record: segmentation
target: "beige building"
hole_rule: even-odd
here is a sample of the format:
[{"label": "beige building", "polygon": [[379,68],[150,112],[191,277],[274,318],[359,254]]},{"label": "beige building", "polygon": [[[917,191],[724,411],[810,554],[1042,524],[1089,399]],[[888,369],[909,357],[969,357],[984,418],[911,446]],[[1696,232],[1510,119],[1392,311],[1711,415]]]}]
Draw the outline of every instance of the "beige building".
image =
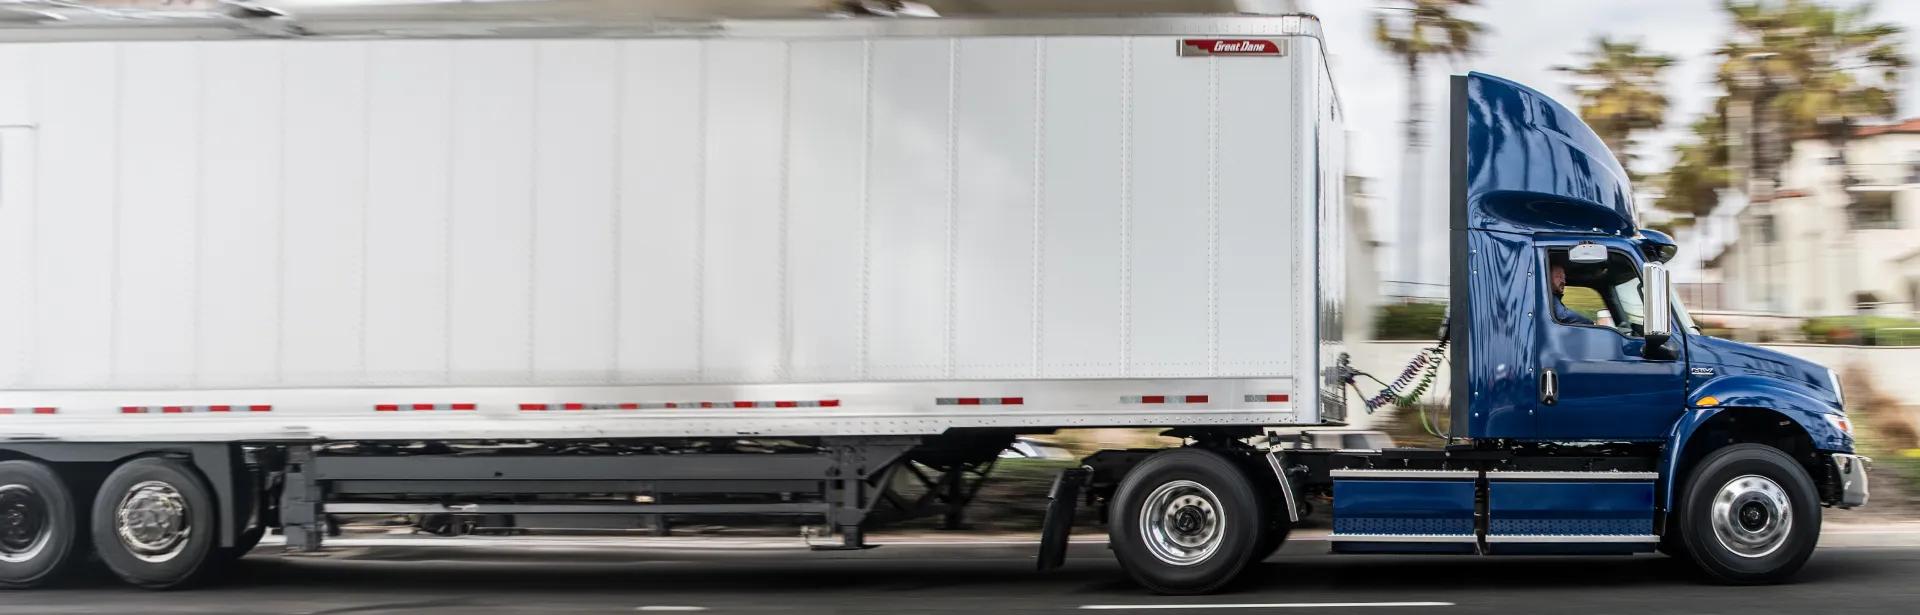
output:
[{"label": "beige building", "polygon": [[1732,203],[1733,212],[1719,212],[1707,222],[1721,225],[1722,247],[1710,259],[1704,275],[1722,283],[1726,310],[1807,316],[1866,313],[1911,317],[1920,304],[1920,118],[1893,125],[1864,127],[1848,145],[1844,163],[1827,140],[1796,141],[1791,158],[1782,169],[1781,186],[1772,202]]}]

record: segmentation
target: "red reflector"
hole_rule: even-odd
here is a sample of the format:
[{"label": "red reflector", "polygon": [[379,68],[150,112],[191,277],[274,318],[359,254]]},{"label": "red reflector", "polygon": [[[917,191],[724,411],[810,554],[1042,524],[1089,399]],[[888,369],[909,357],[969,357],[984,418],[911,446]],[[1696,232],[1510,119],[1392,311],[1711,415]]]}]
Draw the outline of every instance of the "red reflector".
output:
[{"label": "red reflector", "polygon": [[1143,396],[1141,399],[1141,403],[1146,404],[1161,404],[1166,402],[1166,396],[1155,395],[1153,396]]},{"label": "red reflector", "polygon": [[547,404],[520,404],[519,409],[523,411],[544,411],[548,409]]},{"label": "red reflector", "polygon": [[380,404],[375,407],[376,411],[398,411],[400,407],[396,404]]},{"label": "red reflector", "polygon": [[794,408],[798,406],[797,402],[791,401],[779,401],[775,402],[775,408]]},{"label": "red reflector", "polygon": [[619,409],[626,410],[635,410],[639,409],[639,404],[635,403],[619,403]]},{"label": "red reflector", "polygon": [[732,407],[737,408],[750,408],[754,407],[754,403],[750,401],[736,401],[732,403]]},{"label": "red reflector", "polygon": [[145,407],[121,407],[121,413],[126,414],[145,413]]},{"label": "red reflector", "polygon": [[1002,405],[1023,405],[1025,399],[1021,397],[1009,397],[1007,398],[1002,398]]},{"label": "red reflector", "polygon": [[1285,402],[1289,400],[1289,396],[1284,394],[1272,394],[1266,396],[1268,402]]},{"label": "red reflector", "polygon": [[451,405],[451,409],[457,411],[473,411],[477,409],[476,404],[468,403],[457,403]]},{"label": "red reflector", "polygon": [[430,411],[435,409],[435,404],[419,403],[410,405],[412,410],[421,411]]},{"label": "red reflector", "polygon": [[6,408],[0,407],[0,415],[10,415],[14,414],[14,408]]},{"label": "red reflector", "polygon": [[838,407],[840,404],[840,400],[822,400],[819,405],[822,407]]},{"label": "red reflector", "polygon": [[162,413],[185,413],[185,408],[180,406],[166,406],[162,408]]},{"label": "red reflector", "polygon": [[33,414],[54,414],[57,412],[57,408],[49,407],[37,407],[33,409]]},{"label": "red reflector", "polygon": [[1207,395],[1189,395],[1184,397],[1184,403],[1207,403],[1209,399]]},{"label": "red reflector", "polygon": [[208,407],[208,412],[231,412],[231,406],[225,405],[213,405]]},{"label": "red reflector", "polygon": [[247,408],[252,412],[268,412],[272,410],[272,405],[251,405]]},{"label": "red reflector", "polygon": [[567,403],[563,405],[563,409],[569,411],[579,411],[585,409],[585,405],[581,403]]},{"label": "red reflector", "polygon": [[699,402],[699,408],[716,408],[714,402]]}]

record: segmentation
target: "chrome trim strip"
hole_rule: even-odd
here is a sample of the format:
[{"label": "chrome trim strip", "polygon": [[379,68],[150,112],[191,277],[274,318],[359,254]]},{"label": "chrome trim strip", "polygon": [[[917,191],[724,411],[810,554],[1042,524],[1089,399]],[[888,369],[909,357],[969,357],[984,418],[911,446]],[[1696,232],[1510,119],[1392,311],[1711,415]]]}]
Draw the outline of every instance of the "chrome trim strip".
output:
[{"label": "chrome trim strip", "polygon": [[1340,534],[1329,534],[1329,540],[1333,542],[1364,542],[1417,543],[1473,543],[1478,541],[1477,536],[1469,534],[1436,535],[1432,534]]},{"label": "chrome trim strip", "polygon": [[1659,476],[1657,472],[1591,471],[1488,471],[1485,476],[1491,481],[1497,480],[1514,481],[1597,481],[1650,481],[1657,480]]},{"label": "chrome trim strip", "polygon": [[1266,457],[1279,482],[1287,510],[1289,520],[1292,524],[1299,522],[1299,509],[1296,503],[1294,493],[1282,463],[1279,459],[1280,452],[1270,452]]},{"label": "chrome trim strip", "polygon": [[1471,479],[1479,477],[1480,472],[1472,470],[1429,470],[1407,469],[1337,469],[1329,471],[1332,478],[1403,478],[1426,479],[1453,478],[1462,478]]},{"label": "chrome trim strip", "polygon": [[1574,544],[1603,543],[1658,543],[1661,537],[1654,535],[1488,535],[1485,541],[1489,543],[1551,543]]},{"label": "chrome trim strip", "polygon": [[119,19],[80,23],[70,21],[25,25],[0,25],[0,42],[99,40],[208,40],[361,38],[390,39],[487,38],[720,38],[853,39],[908,37],[1051,36],[1183,36],[1246,37],[1305,36],[1325,42],[1319,18],[1309,14],[1271,15],[1207,15],[995,17],[930,18],[664,19],[606,14],[553,15],[538,21],[508,18],[489,19],[455,13],[399,18],[370,11],[361,14],[341,11],[321,13],[308,12],[273,18],[246,18],[147,20]]}]

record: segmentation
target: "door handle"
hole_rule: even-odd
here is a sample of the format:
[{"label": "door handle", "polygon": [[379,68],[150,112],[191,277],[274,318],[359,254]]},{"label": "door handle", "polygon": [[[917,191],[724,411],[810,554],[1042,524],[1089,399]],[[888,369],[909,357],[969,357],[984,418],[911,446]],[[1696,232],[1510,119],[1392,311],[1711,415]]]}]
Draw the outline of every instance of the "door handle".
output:
[{"label": "door handle", "polygon": [[1553,405],[1557,403],[1558,393],[1558,377],[1556,372],[1552,369],[1545,369],[1542,374],[1540,387],[1541,389],[1541,396],[1540,400],[1543,405]]}]

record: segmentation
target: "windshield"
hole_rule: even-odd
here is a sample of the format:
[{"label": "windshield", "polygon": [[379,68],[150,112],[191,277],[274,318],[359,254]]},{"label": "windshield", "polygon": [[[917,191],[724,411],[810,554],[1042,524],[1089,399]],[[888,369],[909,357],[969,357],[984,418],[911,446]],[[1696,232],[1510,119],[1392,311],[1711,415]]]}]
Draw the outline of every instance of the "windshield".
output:
[{"label": "windshield", "polygon": [[1674,322],[1681,331],[1698,334],[1701,331],[1692,319],[1678,293],[1671,293],[1672,301],[1672,313]]}]

